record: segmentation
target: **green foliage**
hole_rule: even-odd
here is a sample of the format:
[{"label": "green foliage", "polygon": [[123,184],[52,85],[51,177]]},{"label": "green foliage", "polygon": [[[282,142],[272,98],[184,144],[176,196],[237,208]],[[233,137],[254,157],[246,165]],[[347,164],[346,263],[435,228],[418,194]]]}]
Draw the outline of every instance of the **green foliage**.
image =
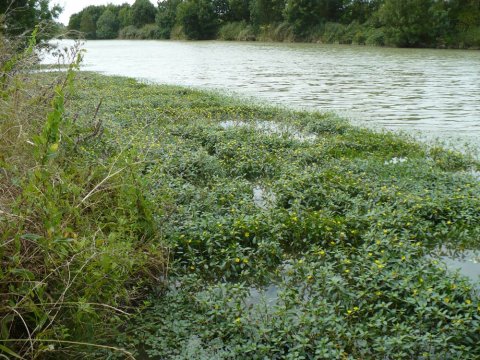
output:
[{"label": "green foliage", "polygon": [[[63,352],[51,353],[48,340],[87,341],[94,345],[113,345],[153,358],[384,358],[408,359],[417,356],[475,359],[478,355],[479,300],[468,280],[447,270],[431,251],[440,246],[456,249],[477,248],[480,234],[480,185],[466,170],[479,169],[479,163],[467,156],[437,147],[430,148],[398,135],[356,128],[334,116],[251,105],[209,93],[168,86],[151,86],[127,79],[80,73],[76,78],[74,95],[66,87],[53,93],[53,103],[12,149],[8,137],[2,139],[2,189],[0,216],[9,220],[1,223],[2,258],[9,266],[2,270],[2,294],[11,294],[1,316],[9,320],[1,339],[29,339],[22,317],[35,340],[36,350],[61,359]],[[54,344],[71,357],[115,358],[113,351],[103,348],[95,351]],[[263,304],[252,295],[265,284],[274,290],[274,303]],[[32,351],[18,342],[8,346],[9,351],[28,356]],[[129,305],[139,308],[133,319],[117,310],[135,312]],[[169,248],[167,280],[164,252],[166,244]],[[5,112],[1,120],[20,118]],[[54,75],[35,75],[46,82]],[[104,98],[97,112],[99,93]],[[95,132],[99,120],[103,131]]]},{"label": "green foliage", "polygon": [[256,38],[255,32],[252,26],[243,21],[239,22],[231,22],[224,25],[219,29],[218,38],[222,40],[249,41],[257,39]]},{"label": "green foliage", "polygon": [[[49,39],[55,35],[56,27],[54,21],[60,13],[61,9],[59,5],[49,6],[49,0],[24,0],[6,1],[0,1],[0,17],[2,24],[0,31],[9,36],[15,36],[29,34],[33,31],[36,26],[42,27],[42,31],[37,35],[37,41],[40,42]],[[24,42],[22,46],[27,45]]]},{"label": "green foliage", "polygon": [[344,7],[341,18],[342,23],[351,23],[355,21],[361,23],[361,24],[367,22],[378,9],[378,8],[383,1],[381,0],[348,0],[344,2]]},{"label": "green foliage", "polygon": [[159,37],[163,39],[170,39],[172,30],[175,25],[176,19],[177,8],[180,3],[181,5],[182,0],[167,0],[158,3],[158,11],[155,20],[159,30]]},{"label": "green foliage", "polygon": [[387,36],[386,41],[388,45],[404,47],[417,47],[436,46],[447,31],[449,26],[448,9],[444,6],[443,2],[432,0],[385,0],[379,11],[379,17],[381,22],[385,27],[385,31]]},{"label": "green foliage", "polygon": [[283,17],[283,12],[285,5],[284,0],[250,0],[250,18],[254,26],[264,25],[269,24],[276,23],[282,21]]},{"label": "green foliage", "polygon": [[[119,6],[110,5],[106,6],[88,6],[78,13],[72,15],[69,21],[68,29],[71,31],[71,36],[75,38],[82,35],[77,32],[81,32],[86,39],[96,39],[97,37],[101,39],[110,38],[116,38],[120,27],[131,25],[131,15],[130,6],[127,4]],[[97,26],[98,28],[98,35],[97,32]]]},{"label": "green foliage", "polygon": [[342,6],[341,1],[331,0],[317,0],[313,1],[307,0],[290,0],[286,2],[285,17],[286,21],[292,25],[296,35],[305,36],[308,31],[314,27],[322,24],[327,21],[338,19],[338,15]]},{"label": "green foliage", "polygon": [[[108,38],[114,38],[118,34],[120,38],[141,39],[193,39],[197,40],[218,38],[231,40],[290,41],[300,41],[351,44],[362,44],[378,46],[480,48],[479,32],[480,24],[480,6],[477,0],[460,1],[414,0],[403,1],[397,0],[218,0],[167,0],[158,2],[158,9],[154,7],[149,0],[137,0],[133,6],[125,5],[91,6],[72,16],[69,23],[69,30],[83,31],[89,39],[97,37],[95,25],[102,13],[108,11],[113,13],[118,20],[118,25],[106,27]],[[155,21],[157,28],[156,32],[150,27],[139,30]],[[110,14],[108,14],[108,24],[112,23]],[[102,28],[101,39],[105,36]]]},{"label": "green foliage", "polygon": [[75,30],[79,31],[84,34],[86,39],[96,39],[97,35],[96,33],[97,29],[97,22],[100,17],[105,10],[105,6],[89,6],[80,12],[76,17],[80,17],[79,28],[73,28],[77,25],[78,21],[77,19],[70,24],[69,22],[69,30]]},{"label": "green foliage", "polygon": [[98,20],[96,25],[97,29],[96,34],[99,39],[112,39],[117,37],[119,25],[118,21],[114,13],[107,8],[102,14]]},{"label": "green foliage", "polygon": [[215,37],[218,27],[218,21],[212,3],[207,0],[187,0],[179,5],[177,9],[177,21],[181,24],[185,34],[188,39],[200,40],[211,39]]},{"label": "green foliage", "polygon": [[228,11],[226,20],[232,22],[242,21],[249,22],[250,18],[249,0],[228,0]]},{"label": "green foliage", "polygon": [[0,280],[0,356],[19,358],[67,358],[74,354],[80,357],[88,357],[95,348],[109,342],[122,318],[127,316],[126,307],[152,285],[150,273],[162,274],[163,254],[161,239],[153,220],[150,204],[145,197],[144,185],[139,176],[141,167],[136,152],[123,148],[114,149],[108,145],[110,141],[97,116],[101,116],[97,98],[88,106],[82,108],[82,115],[74,119],[66,107],[67,100],[75,99],[74,88],[81,55],[77,48],[66,50],[76,58],[64,74],[32,74],[32,68],[36,37],[34,32],[29,47],[20,54],[16,53],[15,39],[1,39],[0,72],[1,84],[0,133],[7,135],[0,138],[0,259],[1,263]]},{"label": "green foliage", "polygon": [[129,26],[133,24],[130,5],[129,7],[128,3],[121,6],[121,7],[118,11],[118,18],[120,26],[120,28],[123,28]]},{"label": "green foliage", "polygon": [[148,24],[139,29],[132,25],[124,28],[120,30],[119,35],[119,39],[132,39],[136,40],[155,39],[159,39],[159,31],[158,27],[154,24]]},{"label": "green foliage", "polygon": [[131,16],[132,24],[138,28],[142,27],[147,24],[151,24],[155,22],[155,18],[156,12],[155,6],[148,0],[136,0],[131,7]]},{"label": "green foliage", "polygon": [[[160,294],[154,293],[135,319],[125,323],[125,332],[116,338],[120,345],[147,358],[183,359],[290,358],[384,358],[408,359],[418,356],[474,359],[478,357],[479,299],[473,283],[448,269],[431,251],[441,246],[455,249],[478,248],[480,231],[480,184],[465,171],[479,168],[478,162],[464,155],[437,147],[430,148],[394,134],[356,128],[332,115],[284,110],[248,104],[208,93],[168,86],[150,86],[126,79],[91,76],[84,79],[74,109],[83,109],[97,91],[102,91],[109,106],[108,128],[119,145],[134,139],[131,146],[143,155],[142,181],[146,189],[147,218],[159,227],[170,247],[173,261],[170,266],[168,288]],[[262,304],[253,294],[264,286],[274,292],[271,304]]]}]

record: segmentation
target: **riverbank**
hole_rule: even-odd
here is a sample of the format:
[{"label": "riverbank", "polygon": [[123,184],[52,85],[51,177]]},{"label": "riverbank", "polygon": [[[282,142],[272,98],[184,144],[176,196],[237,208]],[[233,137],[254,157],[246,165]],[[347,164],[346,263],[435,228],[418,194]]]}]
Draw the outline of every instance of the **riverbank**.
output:
[{"label": "riverbank", "polygon": [[[62,214],[49,202],[53,220],[57,221],[51,244],[64,242],[68,255],[76,257],[76,249],[89,244],[102,256],[83,268],[89,276],[73,282],[78,299],[74,313],[65,312],[51,320],[58,326],[52,336],[65,340],[122,348],[138,358],[309,358],[447,358],[478,359],[480,303],[471,281],[446,269],[442,262],[427,255],[440,246],[456,249],[479,249],[480,228],[480,183],[469,172],[480,169],[480,164],[462,154],[437,148],[429,148],[406,137],[354,127],[336,116],[255,105],[213,93],[172,86],[149,85],[125,78],[79,73],[65,107],[62,138],[48,149],[56,154],[51,165],[62,173],[52,190],[46,177],[41,183],[62,201]],[[34,340],[54,356],[73,353],[93,357],[116,356],[111,350],[72,344],[49,347],[38,338]],[[116,309],[108,321],[91,310],[94,301]],[[257,295],[265,288],[274,290],[265,303]],[[48,222],[38,228],[48,235]],[[107,290],[98,302],[91,299]],[[38,75],[47,80],[52,74]]]},{"label": "riverbank", "polygon": [[[296,36],[293,31],[293,27],[285,23],[271,24],[256,28],[244,22],[235,22],[226,24],[219,28],[217,35],[207,40],[228,41],[276,43],[320,44],[397,48],[432,49],[467,50],[480,50],[479,30],[475,29],[471,34],[464,35],[465,39],[458,39],[454,42],[419,46],[399,46],[390,41],[386,40],[385,30],[357,24],[346,25],[338,23],[328,23],[323,27],[316,30],[303,37]],[[146,40],[199,41],[196,39],[188,39],[181,27],[174,27],[169,38],[160,37],[154,24],[150,24],[141,28],[129,27],[121,31],[117,38],[97,39],[85,38],[91,41],[100,40]],[[74,37],[68,36],[64,39],[82,39],[76,32]]]}]

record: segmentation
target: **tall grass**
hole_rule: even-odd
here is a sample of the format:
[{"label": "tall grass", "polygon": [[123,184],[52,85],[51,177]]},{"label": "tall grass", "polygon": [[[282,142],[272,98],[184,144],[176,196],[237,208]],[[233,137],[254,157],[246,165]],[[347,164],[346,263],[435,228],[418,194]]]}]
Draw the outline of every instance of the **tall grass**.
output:
[{"label": "tall grass", "polygon": [[[126,149],[112,149],[108,147],[108,129],[103,129],[100,98],[96,108],[85,109],[89,120],[78,120],[78,114],[67,114],[68,102],[75,97],[75,78],[82,56],[80,48],[65,49],[62,55],[71,59],[66,72],[46,75],[32,72],[38,62],[35,31],[22,51],[22,39],[8,39],[0,35],[0,337],[0,357],[15,358],[66,358],[73,354],[85,356],[94,348],[110,348],[108,343],[121,319],[129,315],[129,307],[141,299],[146,288],[157,282],[163,272],[164,254],[160,237],[153,223],[137,174],[142,162],[136,154]],[[128,355],[123,349],[114,349]]]}]

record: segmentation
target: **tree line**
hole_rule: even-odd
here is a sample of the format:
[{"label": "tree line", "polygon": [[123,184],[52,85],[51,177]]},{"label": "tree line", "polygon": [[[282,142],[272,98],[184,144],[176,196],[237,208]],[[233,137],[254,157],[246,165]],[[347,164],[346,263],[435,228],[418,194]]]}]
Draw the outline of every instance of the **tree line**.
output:
[{"label": "tree line", "polygon": [[87,39],[184,39],[201,40],[206,39],[247,40],[300,41],[406,47],[480,48],[480,0],[163,0],[154,5],[148,0],[136,0],[134,4],[90,6],[71,16],[68,28],[83,33]]}]

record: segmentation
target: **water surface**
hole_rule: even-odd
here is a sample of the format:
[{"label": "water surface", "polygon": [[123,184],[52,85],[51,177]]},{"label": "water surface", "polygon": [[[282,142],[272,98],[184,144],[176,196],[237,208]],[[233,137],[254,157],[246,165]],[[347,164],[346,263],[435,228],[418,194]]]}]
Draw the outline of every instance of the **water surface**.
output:
[{"label": "water surface", "polygon": [[480,143],[480,51],[378,48],[374,47],[309,44],[258,43],[210,41],[203,42],[114,40],[110,41],[86,41],[83,47],[87,50],[83,69],[110,74],[129,76],[155,82],[224,90],[261,100],[288,106],[325,111],[334,111],[355,121],[391,129],[420,131],[423,135],[461,142],[467,140],[475,145]]}]

